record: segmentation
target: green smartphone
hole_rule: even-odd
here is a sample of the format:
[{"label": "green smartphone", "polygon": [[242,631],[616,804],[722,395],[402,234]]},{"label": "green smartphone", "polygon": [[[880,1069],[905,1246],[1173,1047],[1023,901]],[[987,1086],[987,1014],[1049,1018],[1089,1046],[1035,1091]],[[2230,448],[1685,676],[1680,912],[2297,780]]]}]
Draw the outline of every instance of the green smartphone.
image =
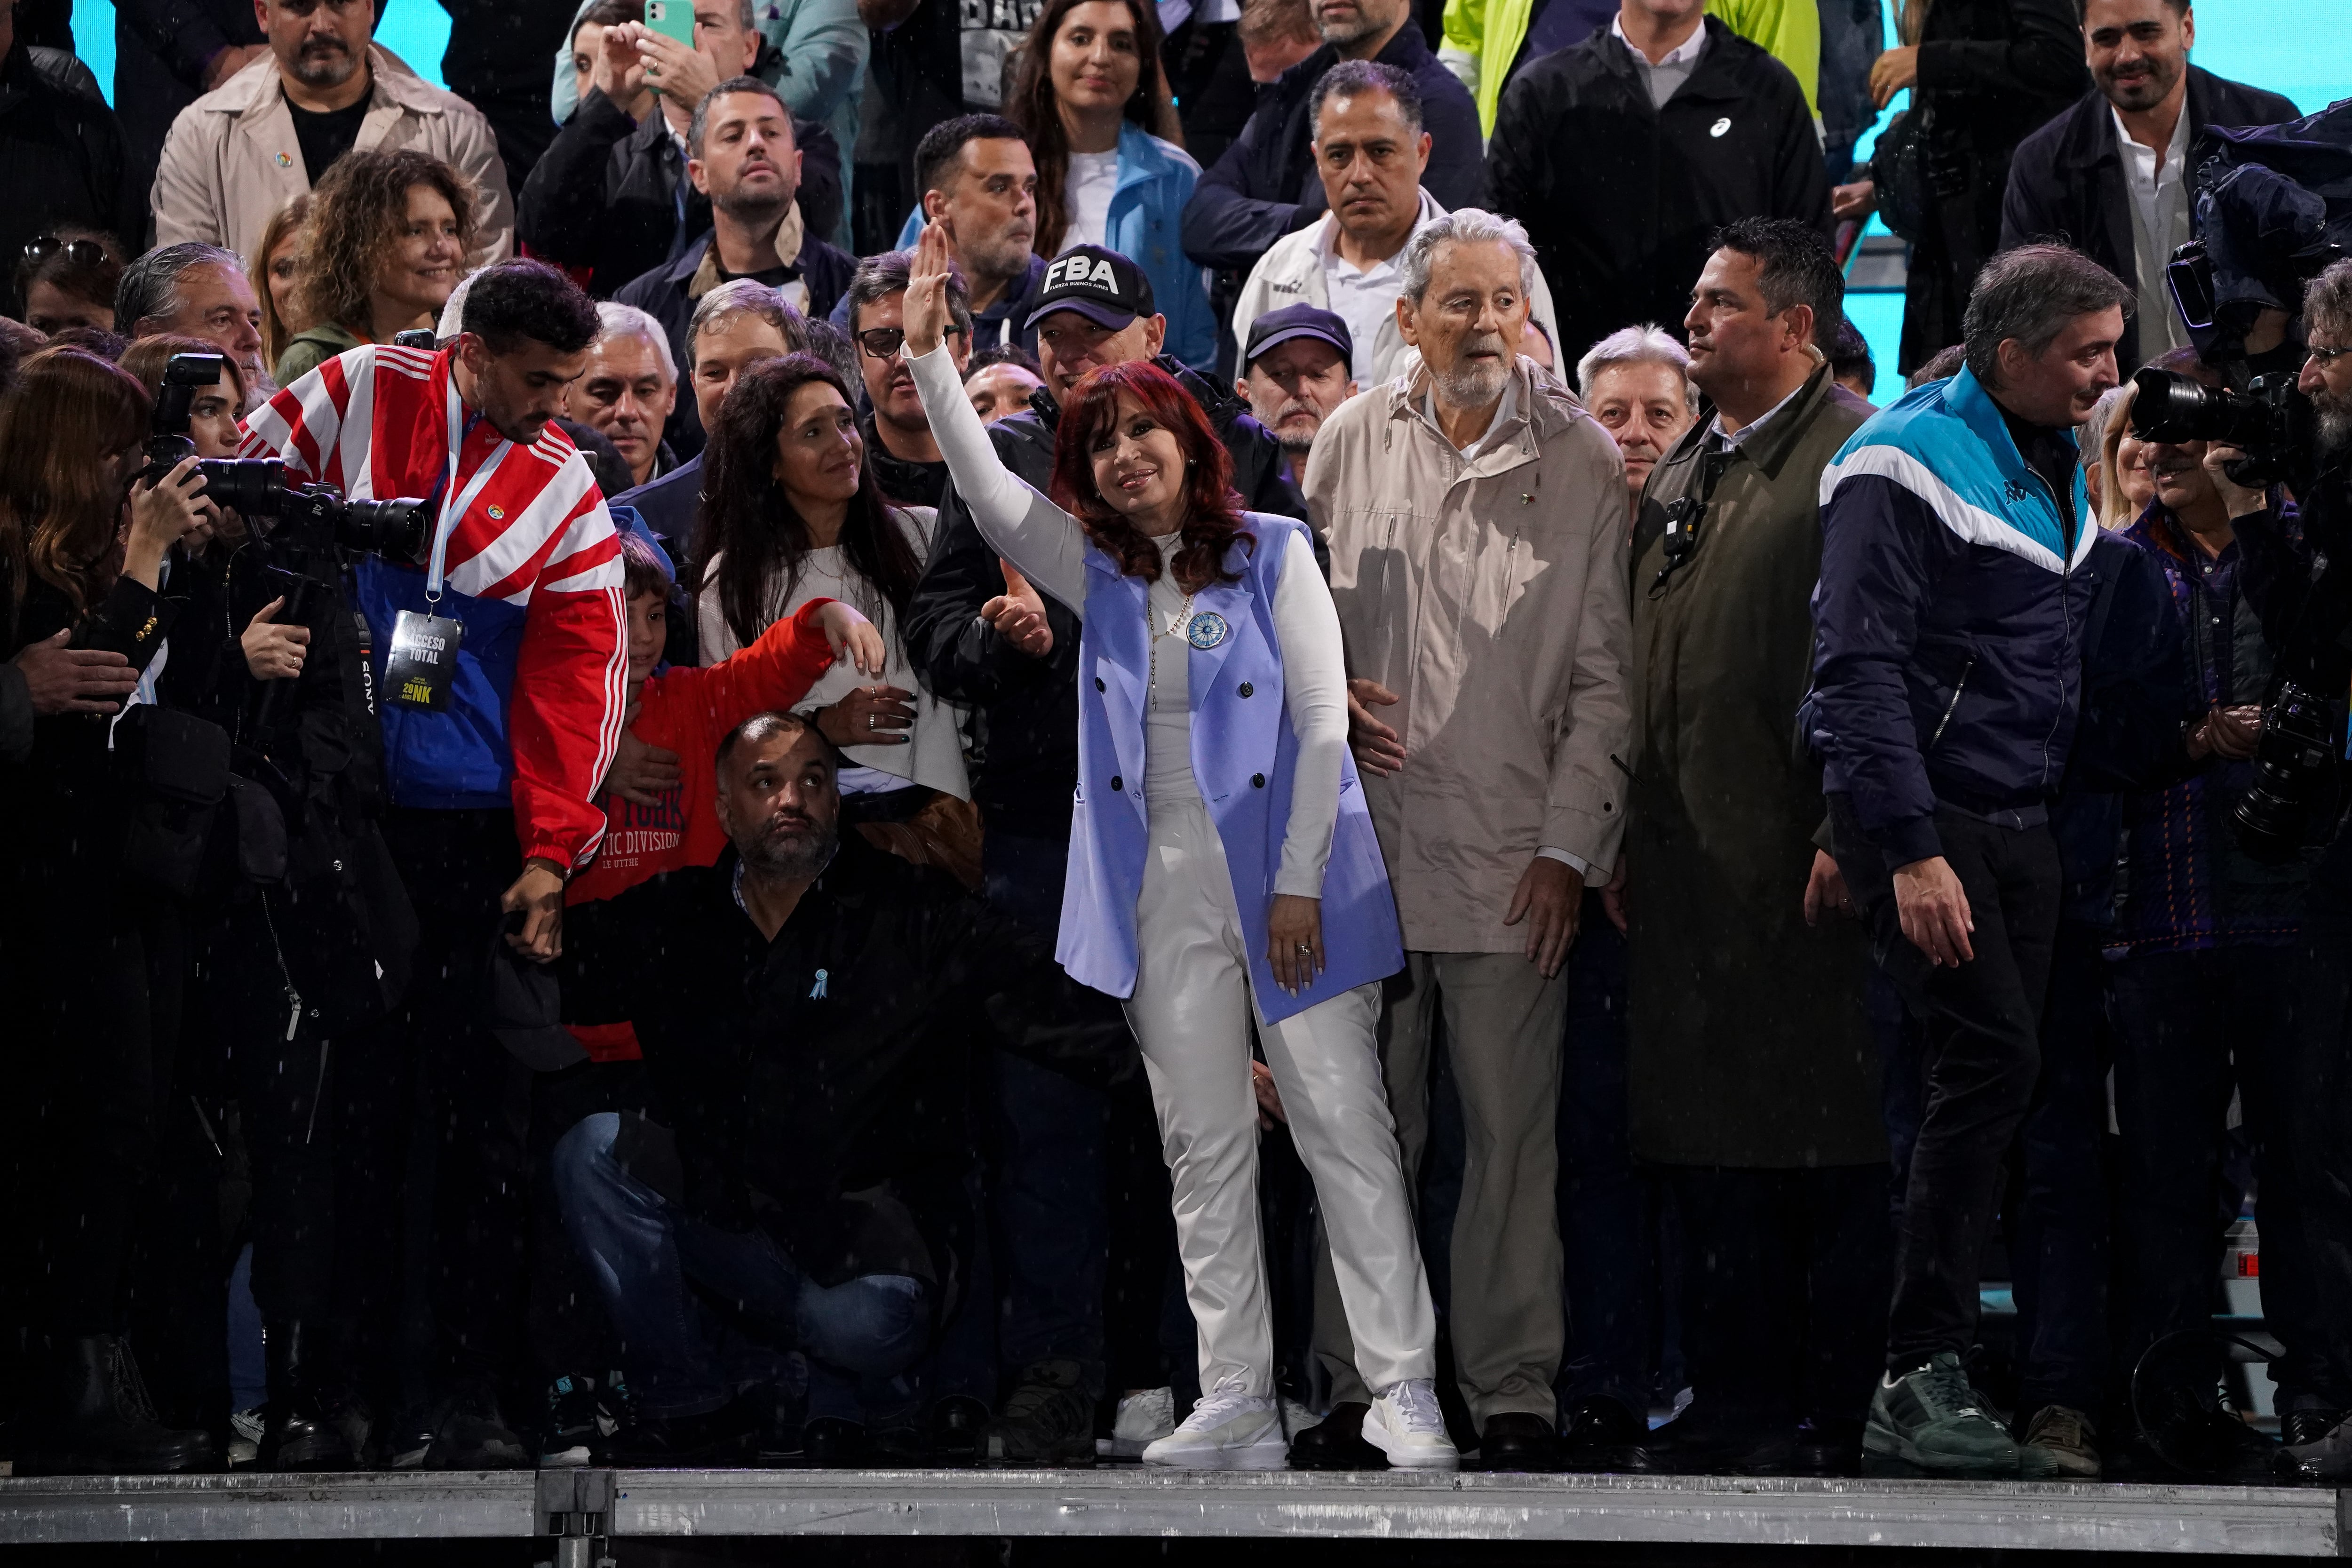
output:
[{"label": "green smartphone", "polygon": [[646,24],[650,31],[671,38],[690,49],[694,45],[695,9],[690,0],[646,0]]}]

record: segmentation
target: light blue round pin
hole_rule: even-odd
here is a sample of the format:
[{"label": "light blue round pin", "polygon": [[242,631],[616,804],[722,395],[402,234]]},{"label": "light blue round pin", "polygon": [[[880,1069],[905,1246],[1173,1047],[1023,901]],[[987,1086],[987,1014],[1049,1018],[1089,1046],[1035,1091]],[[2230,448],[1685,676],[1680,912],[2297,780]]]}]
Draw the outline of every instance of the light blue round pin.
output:
[{"label": "light blue round pin", "polygon": [[1187,627],[1187,640],[1193,648],[1206,650],[1219,646],[1228,634],[1228,624],[1223,616],[1213,612],[1202,612],[1193,616]]}]

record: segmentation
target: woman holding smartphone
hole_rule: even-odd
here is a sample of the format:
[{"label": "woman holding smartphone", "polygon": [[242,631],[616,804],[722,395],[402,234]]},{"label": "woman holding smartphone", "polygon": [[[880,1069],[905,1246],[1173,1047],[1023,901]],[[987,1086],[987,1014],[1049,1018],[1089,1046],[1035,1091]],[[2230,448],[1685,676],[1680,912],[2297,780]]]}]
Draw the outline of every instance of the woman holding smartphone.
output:
[{"label": "woman holding smartphone", "polygon": [[1144,1450],[1146,1464],[1268,1469],[1285,1463],[1255,1194],[1256,1128],[1249,1050],[1252,1015],[1302,1156],[1314,1176],[1360,1373],[1376,1395],[1362,1434],[1400,1467],[1450,1468],[1457,1462],[1433,1391],[1434,1323],[1377,1058],[1380,981],[1403,964],[1391,894],[1347,748],[1344,668],[1338,619],[1301,524],[1240,510],[1225,450],[1180,384],[1149,363],[1107,366],[1079,382],[1064,406],[1050,501],[1003,468],[945,353],[947,243],[937,224],[923,230],[906,303],[908,362],[957,487],[990,544],[1082,619],[1079,783],[1057,956],[1074,978],[1122,999],[1145,1058],[1164,1141],[1189,1295],[1199,1328],[1202,1399],[1173,1433]]}]

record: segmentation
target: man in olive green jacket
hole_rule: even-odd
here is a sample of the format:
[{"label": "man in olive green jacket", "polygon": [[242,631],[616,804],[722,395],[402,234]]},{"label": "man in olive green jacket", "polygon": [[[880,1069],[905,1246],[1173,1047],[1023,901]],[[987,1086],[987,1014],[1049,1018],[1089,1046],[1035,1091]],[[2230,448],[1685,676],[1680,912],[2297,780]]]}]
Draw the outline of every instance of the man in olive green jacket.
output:
[{"label": "man in olive green jacket", "polygon": [[1662,1167],[1677,1197],[1686,1238],[1685,1332],[1696,1398],[1689,1413],[1659,1435],[1676,1461],[1700,1467],[1835,1469],[1853,1461],[1882,1353],[1891,1242],[1877,1058],[1864,1007],[1868,947],[1833,873],[1811,838],[1825,815],[1819,767],[1801,746],[1794,716],[1811,668],[1811,596],[1821,562],[1818,479],[1871,408],[1836,384],[1815,342],[1817,324],[1843,320],[1843,281],[1828,247],[1810,225],[1751,218],[1728,226],[1701,275],[1688,318],[1692,378],[1713,405],[1651,473],[1635,526],[1632,558],[1631,793],[1622,885],[1609,900],[1628,928],[1629,1089],[1634,1155]]}]

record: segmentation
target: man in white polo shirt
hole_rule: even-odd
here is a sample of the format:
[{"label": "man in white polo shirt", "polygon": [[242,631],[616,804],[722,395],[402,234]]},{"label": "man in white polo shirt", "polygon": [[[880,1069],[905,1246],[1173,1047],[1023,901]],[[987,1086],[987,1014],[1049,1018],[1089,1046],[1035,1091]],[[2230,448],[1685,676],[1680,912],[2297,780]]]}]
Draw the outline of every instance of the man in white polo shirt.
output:
[{"label": "man in white polo shirt", "polygon": [[[1318,79],[1309,104],[1315,163],[1324,185],[1328,211],[1321,220],[1286,236],[1261,257],[1244,285],[1232,321],[1235,342],[1246,342],[1253,323],[1271,310],[1303,303],[1331,310],[1346,323],[1355,346],[1349,367],[1354,380],[1366,388],[1405,371],[1410,354],[1396,316],[1401,280],[1397,261],[1415,232],[1447,211],[1420,186],[1433,142],[1423,127],[1422,93],[1409,72],[1374,61],[1342,60]],[[1538,272],[1531,316],[1549,329],[1553,326],[1552,300]]]}]

